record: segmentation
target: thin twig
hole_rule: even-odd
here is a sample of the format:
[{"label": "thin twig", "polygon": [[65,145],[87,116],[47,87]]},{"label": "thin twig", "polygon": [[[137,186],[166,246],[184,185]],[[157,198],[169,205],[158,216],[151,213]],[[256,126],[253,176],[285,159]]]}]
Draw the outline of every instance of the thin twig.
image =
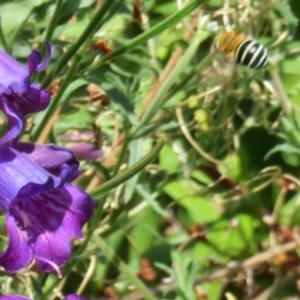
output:
[{"label": "thin twig", "polygon": [[266,251],[253,256],[247,259],[242,262],[230,262],[227,267],[216,271],[209,274],[201,278],[195,282],[196,285],[204,282],[211,281],[218,279],[224,278],[228,276],[246,268],[253,267],[266,262],[277,255],[291,251],[295,249],[300,245],[300,241],[299,240],[293,241],[285,244],[270,248]]},{"label": "thin twig", "polygon": [[277,288],[280,282],[279,278],[278,280],[277,278],[275,281],[270,287],[265,290],[259,295],[253,299],[251,300],[261,300],[270,299],[270,297]]},{"label": "thin twig", "polygon": [[97,259],[96,255],[92,255],[91,257],[89,266],[81,283],[76,292],[79,296],[81,294],[87,285],[90,281],[92,276],[93,276],[97,263]]},{"label": "thin twig", "polygon": [[[152,88],[148,95],[144,101],[144,109],[146,109],[150,104],[154,98],[157,92],[160,88],[164,82],[169,76],[173,70],[176,64],[183,53],[184,49],[180,47],[176,49],[163,71],[158,81]],[[189,27],[183,37],[184,42],[185,41],[189,41],[194,35],[196,33],[195,28],[197,27],[198,23],[199,14],[202,12],[202,5],[196,12],[191,22]],[[144,113],[140,112],[140,115]]]},{"label": "thin twig", "polygon": [[286,95],[285,91],[280,78],[277,71],[275,70],[271,70],[270,73],[272,79],[273,85],[277,93],[277,96],[280,104],[284,112],[287,116],[289,116],[291,112],[291,105],[287,96]]},{"label": "thin twig", "polygon": [[199,144],[194,140],[189,131],[187,127],[182,113],[182,109],[179,107],[177,107],[176,110],[176,115],[178,119],[180,126],[180,128],[185,137],[188,141],[198,153],[208,161],[218,165],[222,162],[213,157],[203,150]]}]

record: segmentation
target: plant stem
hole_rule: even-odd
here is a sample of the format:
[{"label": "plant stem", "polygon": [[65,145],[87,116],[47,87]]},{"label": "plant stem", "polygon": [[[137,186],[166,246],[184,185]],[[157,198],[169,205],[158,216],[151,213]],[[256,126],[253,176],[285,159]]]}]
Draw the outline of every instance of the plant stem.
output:
[{"label": "plant stem", "polygon": [[110,1],[106,0],[103,5],[96,13],[78,39],[69,49],[57,62],[55,66],[51,71],[45,78],[42,83],[42,87],[47,87],[55,76],[57,76],[68,62],[78,51],[87,39],[94,35],[94,34],[103,24],[105,15],[107,14],[109,9],[112,5],[121,4],[125,1],[123,0],[118,0]]},{"label": "plant stem", "polygon": [[158,24],[154,26],[149,30],[139,36],[135,38],[130,42],[120,47],[111,53],[106,55],[102,58],[96,63],[85,69],[84,71],[91,71],[98,68],[100,66],[105,62],[117,56],[126,52],[130,51],[151,38],[160,33],[167,28],[173,25],[179,21],[188,14],[194,10],[198,6],[204,2],[204,0],[195,0],[182,9],[172,15],[165,20]]}]

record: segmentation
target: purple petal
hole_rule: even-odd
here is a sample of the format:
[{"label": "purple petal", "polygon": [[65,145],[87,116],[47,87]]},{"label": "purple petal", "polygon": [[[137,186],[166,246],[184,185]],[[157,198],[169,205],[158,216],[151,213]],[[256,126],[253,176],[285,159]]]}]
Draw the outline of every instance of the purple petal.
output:
[{"label": "purple petal", "polygon": [[25,201],[26,199],[46,192],[53,189],[55,187],[53,178],[49,176],[46,182],[42,184],[33,183],[31,182],[22,187],[19,191],[16,197],[11,201],[10,205],[11,207]]},{"label": "purple petal", "polygon": [[28,56],[28,62],[29,74],[31,75],[36,72],[40,72],[45,70],[49,64],[51,59],[52,49],[51,44],[47,42],[46,45],[47,54],[46,55],[44,61],[42,61],[42,58],[41,53],[35,50]]},{"label": "purple petal", "polygon": [[59,147],[55,145],[44,145],[25,143],[19,143],[14,146],[14,148],[46,170],[52,174],[61,177],[63,182],[69,182],[75,179],[79,174],[79,163],[71,151],[65,148]]},{"label": "purple petal", "polygon": [[6,225],[9,237],[9,244],[7,249],[0,256],[0,265],[5,268],[9,272],[14,272],[26,267],[32,260],[33,256],[32,249],[31,251],[26,233],[21,230],[16,222],[15,217],[8,215],[6,218]]},{"label": "purple petal", "polygon": [[66,300],[86,300],[86,298],[78,296],[77,294],[70,294],[66,296],[65,299]]},{"label": "purple petal", "polygon": [[101,151],[99,150],[95,150],[93,145],[88,143],[83,143],[75,145],[74,145],[70,147],[71,149],[74,153],[76,157],[80,160],[95,160],[101,157]]},{"label": "purple petal", "polygon": [[[42,89],[36,85],[31,84],[31,77],[35,72],[39,72],[45,69],[45,68],[49,62],[51,54],[51,48],[49,43],[47,46],[47,55],[43,63],[40,53],[37,51],[33,51],[28,58],[28,67],[21,64],[7,54],[0,50],[0,107],[8,117],[8,131],[19,129],[19,134],[24,125],[24,116],[29,113],[37,112],[43,110],[48,106],[50,99],[50,95],[48,91]],[[7,134],[6,136],[15,136],[15,131],[14,134]],[[21,122],[22,126],[16,126]],[[14,112],[16,117],[12,117]]]},{"label": "purple petal", "polygon": [[[32,237],[30,241],[35,253],[40,257],[51,261],[60,266],[64,264],[69,258],[71,251],[70,241],[72,237],[79,238],[83,236],[81,229],[85,222],[91,217],[94,205],[94,203],[88,195],[74,186],[68,184],[68,186],[52,190],[42,195],[28,199],[24,203],[23,210],[32,225],[26,229]],[[53,271],[52,266],[37,258],[37,264],[42,271]],[[45,213],[48,216],[45,218]]]},{"label": "purple petal", "polygon": [[42,58],[41,53],[35,50],[31,52],[31,53],[28,57],[28,64],[29,74],[32,75],[37,70],[38,66],[42,60]]},{"label": "purple petal", "polygon": [[50,43],[48,42],[46,42],[46,47],[47,53],[44,59],[45,60],[41,62],[38,66],[36,71],[39,72],[41,72],[45,70],[48,66],[50,62],[52,54],[52,47]]},{"label": "purple petal", "polygon": [[0,295],[0,300],[30,300],[30,299],[24,296],[18,295]]},{"label": "purple petal", "polygon": [[[32,249],[34,258],[36,258],[37,264],[42,271],[54,271],[53,265],[60,266],[64,264],[70,256],[71,252],[70,242],[72,237],[79,238],[83,236],[81,229],[84,224],[91,216],[93,211],[94,203],[90,196],[76,187],[69,184],[62,187],[49,190],[49,182],[39,186],[36,184],[30,183],[21,189],[19,193],[11,203],[9,210],[9,214],[16,220],[19,230],[19,240],[23,237],[28,241],[24,246],[23,253]],[[21,259],[15,255],[23,252],[12,252],[13,247],[9,247],[4,254],[11,260],[16,261]],[[15,269],[8,269],[0,259],[0,263],[10,272],[17,270]],[[10,236],[12,228],[9,230],[9,241],[15,237]],[[7,226],[13,226],[8,223]],[[44,189],[44,192],[40,192]]]},{"label": "purple petal", "polygon": [[[2,146],[0,149],[0,191],[1,189],[0,198],[0,207],[4,212],[8,212],[9,207],[12,201],[23,187],[30,183],[35,184],[43,184],[49,180],[50,174],[42,168],[15,150],[7,147]],[[55,186],[59,186],[62,181],[57,178],[52,176],[52,178],[55,182]]]},{"label": "purple petal", "polygon": [[47,66],[50,60],[51,56],[51,48],[50,44],[47,44],[47,54],[45,60],[41,63],[41,56],[39,52],[35,50],[29,55],[28,60],[28,67],[24,66],[9,55],[4,52],[0,50],[0,75],[1,79],[0,86],[0,94],[4,93],[10,95],[19,94],[27,92],[27,91],[30,86],[30,79],[33,73],[43,71]]},{"label": "purple petal", "polygon": [[1,93],[7,89],[13,84],[17,82],[23,82],[24,80],[28,75],[28,71],[27,67],[23,65],[18,62],[13,58],[11,56],[0,50],[0,75],[1,79],[0,86],[0,93]]},{"label": "purple petal", "polygon": [[50,93],[46,90],[41,90],[37,85],[33,84],[30,85],[30,86],[24,94],[19,97],[13,96],[13,100],[15,101],[15,108],[20,114],[25,115],[31,113],[42,111],[49,105],[50,99]]},{"label": "purple petal", "polygon": [[[26,156],[19,152],[15,149],[0,145],[0,206],[7,215],[6,224],[9,240],[7,249],[0,256],[0,265],[10,272],[14,272],[27,266],[34,257],[41,271],[49,271],[56,270],[68,260],[71,252],[70,239],[83,237],[82,227],[91,217],[95,203],[89,195],[75,186],[65,183],[57,177],[52,175],[35,162],[40,162],[48,167],[53,166],[58,167],[56,162],[50,159],[47,165],[45,152],[57,154],[58,161],[65,164],[66,168],[61,170],[61,176],[65,178],[67,171],[78,167],[78,163],[70,152],[58,147],[51,146],[50,148],[34,145],[22,144],[18,148],[22,148]],[[40,152],[36,150],[39,146]]]},{"label": "purple petal", "polygon": [[5,114],[6,114],[8,122],[7,126],[7,130],[4,136],[0,139],[0,144],[4,144],[11,140],[16,139],[20,132],[22,131],[24,122],[23,118],[18,116],[14,111],[9,108],[6,102],[7,101],[1,101],[0,99],[0,107]]}]

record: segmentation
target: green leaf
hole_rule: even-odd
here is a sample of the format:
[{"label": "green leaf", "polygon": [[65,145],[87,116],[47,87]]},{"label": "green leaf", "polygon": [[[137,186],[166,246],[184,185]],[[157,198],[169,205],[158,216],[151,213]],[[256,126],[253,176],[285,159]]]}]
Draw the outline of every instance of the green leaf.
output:
[{"label": "green leaf", "polygon": [[60,14],[59,19],[57,24],[60,25],[64,24],[65,23],[75,14],[81,2],[81,0],[65,0],[60,11]]},{"label": "green leaf", "polygon": [[281,152],[287,154],[295,154],[300,155],[300,149],[293,146],[285,143],[285,144],[278,145],[276,146],[265,155],[264,159],[266,160],[270,158],[274,153]]},{"label": "green leaf", "polygon": [[298,20],[293,13],[290,6],[288,2],[285,2],[281,1],[283,2],[278,2],[274,5],[279,14],[283,17],[286,22],[291,25],[295,25],[295,27],[298,23]]},{"label": "green leaf", "polygon": [[[143,139],[139,139],[137,140],[131,141],[128,146],[129,152],[128,166],[130,167],[137,163],[141,159],[142,155]],[[137,182],[139,177],[139,173],[137,173],[133,176],[126,182],[125,187],[124,194],[125,200],[126,202],[130,200],[135,190]]]},{"label": "green leaf", "polygon": [[279,214],[280,224],[284,224],[288,227],[293,226],[297,226],[300,222],[300,207],[299,194],[298,190],[295,194],[289,201],[285,203],[281,209]]},{"label": "green leaf", "polygon": [[[254,231],[253,226],[253,222],[252,218],[248,215],[244,214],[240,214],[233,219],[229,221],[222,220],[219,224],[216,224],[209,228],[208,233],[208,239],[214,244],[220,246],[219,251],[227,255],[234,255],[234,256],[246,251],[249,252],[257,250],[251,242],[253,239]],[[227,228],[225,231],[224,227]]]},{"label": "green leaf", "polygon": [[189,46],[180,58],[175,66],[172,71],[172,72],[162,84],[157,91],[151,103],[141,118],[132,135],[132,136],[139,135],[139,131],[142,130],[143,126],[149,123],[153,117],[161,107],[164,101],[164,97],[175,82],[179,76],[185,69],[194,55],[200,43],[204,41],[209,35],[209,33],[202,31],[203,32],[198,32],[197,36],[193,40]]},{"label": "green leaf", "polygon": [[173,150],[169,145],[165,145],[160,153],[159,158],[160,163],[159,163],[161,168],[165,170],[169,173],[173,173],[177,172],[180,165],[178,159],[177,155],[175,154]]},{"label": "green leaf", "polygon": [[[33,8],[37,7],[40,5],[44,5],[44,1],[42,0],[26,0],[24,1],[10,1],[10,3],[6,3],[1,5],[1,20],[2,24],[5,24],[4,31],[7,36],[11,33],[12,30],[14,30],[20,26],[27,19]],[[46,2],[50,4],[50,1]],[[13,13],[13,18],[12,16]]]},{"label": "green leaf", "polygon": [[181,220],[188,226],[199,222],[203,223],[216,221],[220,216],[222,212],[222,207],[196,194],[199,187],[195,188],[190,182],[182,181],[175,181],[168,184],[164,187],[164,191],[170,196],[172,197],[179,208],[178,212]]},{"label": "green leaf", "polygon": [[150,300],[156,300],[156,299],[152,294],[150,291],[144,284],[128,267],[118,256],[115,252],[113,248],[110,247],[106,241],[99,236],[95,235],[93,239],[94,239],[98,247],[102,250],[104,254],[108,259],[112,261],[112,262],[125,276],[128,281],[140,292],[143,297],[143,299]]},{"label": "green leaf", "polygon": [[89,67],[87,71],[91,71],[101,66],[104,62],[124,53],[132,50],[138,46],[144,43],[151,38],[160,33],[167,28],[175,24],[195,9],[201,4],[205,2],[205,0],[194,0],[187,5],[182,9],[172,15],[163,21],[153,27],[130,42],[112,52],[112,53],[105,56],[96,63]]},{"label": "green leaf", "polygon": [[129,100],[122,92],[117,89],[114,85],[106,83],[102,83],[101,87],[109,96],[118,107],[119,107],[123,114],[125,118],[127,118],[131,124],[136,124],[137,122],[137,118],[134,112],[134,109]]},{"label": "green leaf", "polygon": [[92,19],[81,33],[76,42],[72,44],[72,45],[64,55],[56,62],[55,66],[43,81],[42,86],[47,87],[50,83],[62,70],[71,59],[76,55],[77,55],[79,50],[86,42],[91,40],[97,30],[99,30],[104,23],[104,18],[109,16],[109,15],[114,13],[114,11],[108,11],[112,6],[117,7],[121,6],[124,0],[117,0],[113,1],[105,1],[101,7],[95,14]]},{"label": "green leaf", "polygon": [[96,189],[91,192],[91,196],[96,200],[100,199],[100,198],[108,193],[114,188],[118,186],[122,183],[129,179],[139,172],[143,170],[146,166],[156,158],[162,148],[165,142],[161,141],[156,145],[155,145],[149,153],[137,163],[125,171],[121,174],[110,180],[101,185],[100,187]]},{"label": "green leaf", "polygon": [[160,206],[158,202],[155,198],[156,198],[154,193],[152,194],[145,190],[142,185],[138,184],[136,187],[137,192],[143,197],[156,213],[162,217],[168,217],[168,213]]}]

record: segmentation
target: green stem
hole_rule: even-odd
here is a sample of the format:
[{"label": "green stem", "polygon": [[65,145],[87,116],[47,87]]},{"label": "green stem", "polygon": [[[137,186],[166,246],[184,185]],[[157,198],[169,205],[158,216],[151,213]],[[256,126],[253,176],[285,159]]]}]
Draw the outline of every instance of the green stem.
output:
[{"label": "green stem", "polygon": [[46,33],[44,39],[44,43],[50,41],[54,31],[56,28],[57,23],[59,19],[61,10],[63,4],[63,0],[56,0],[56,5],[54,13],[48,27],[47,28]]},{"label": "green stem", "polygon": [[114,168],[113,170],[112,177],[116,176],[119,171],[121,165],[124,158],[125,154],[127,150],[128,142],[127,136],[127,132],[126,130],[123,144],[117,163]]},{"label": "green stem", "polygon": [[13,32],[9,39],[9,44],[7,44],[7,51],[8,53],[12,53],[12,47],[15,40],[22,28],[24,28],[25,23],[26,24],[32,13],[32,10],[31,10],[23,21],[17,29],[13,31]]},{"label": "green stem", "polygon": [[51,101],[46,111],[44,112],[43,113],[43,117],[33,130],[32,132],[31,139],[34,141],[36,141],[48,122],[51,117],[54,113],[55,109],[56,109],[60,99],[63,94],[72,80],[75,72],[78,66],[79,60],[77,57],[71,65],[65,78],[63,81],[62,85],[60,87],[58,92]]},{"label": "green stem", "polygon": [[[133,176],[147,166],[150,162],[154,160],[160,151],[164,144],[164,141],[160,141],[144,158],[130,168],[120,175],[109,181],[105,183],[98,189],[93,191],[91,195],[94,199],[98,200],[112,189],[125,181]],[[93,235],[101,218],[103,209],[104,201],[97,201],[97,207],[94,213],[84,241],[73,255],[74,259],[71,260],[64,268],[64,276],[67,276],[73,268],[80,260],[75,258],[82,254]],[[53,289],[57,284],[58,280],[53,282],[45,292],[44,291],[43,299],[48,299],[49,296]],[[144,296],[147,295],[148,290],[143,292],[143,286],[140,291]],[[136,287],[140,285],[135,282]],[[153,299],[151,298],[145,298],[148,299]]]},{"label": "green stem", "polygon": [[162,84],[155,95],[151,103],[147,108],[144,114],[141,118],[140,121],[136,127],[130,138],[133,138],[139,135],[139,131],[143,128],[144,125],[149,124],[152,118],[164,103],[164,97],[168,92],[171,87],[175,82],[178,78],[180,73],[182,72],[189,62],[193,56],[199,45],[199,44],[207,38],[209,34],[203,31],[203,32],[195,37],[194,40],[185,52],[178,61],[171,74],[166,79]]},{"label": "green stem", "polygon": [[[67,278],[70,273],[77,264],[82,260],[78,259],[78,257],[83,253],[87,246],[93,234],[95,229],[99,223],[99,221],[101,218],[103,209],[104,201],[102,203],[98,203],[97,208],[93,215],[90,226],[89,227],[86,236],[84,240],[76,250],[73,254],[70,260],[68,261],[63,270],[64,277]],[[49,299],[50,294],[52,293],[54,288],[57,287],[58,283],[59,283],[60,279],[56,278],[48,287],[43,294],[42,298],[40,299],[44,300]]]},{"label": "green stem", "polygon": [[[112,179],[101,185],[102,186],[89,194],[96,200],[100,200],[100,196],[101,198],[111,190],[132,177],[147,166],[150,162],[154,160],[160,151],[164,144],[164,141],[161,141],[155,146],[153,148],[146,156],[137,163],[120,175]],[[85,239],[83,243],[77,251],[75,256],[81,254],[85,248],[92,236],[101,218],[104,202],[105,201],[97,201],[97,208],[94,214],[91,222]],[[70,268],[68,266],[68,271]]]},{"label": "green stem", "polygon": [[4,34],[2,25],[1,18],[0,19],[0,40],[2,44],[5,51],[6,52],[8,52],[8,45],[5,37]]},{"label": "green stem", "polygon": [[114,265],[118,269],[125,275],[126,279],[130,281],[137,289],[141,294],[142,298],[142,299],[151,300],[156,300],[156,299],[149,290],[139,278],[134,274],[132,272],[124,262],[120,259],[112,248],[110,248],[108,244],[99,236],[94,236],[93,238],[106,257],[111,260]]},{"label": "green stem", "polygon": [[85,69],[84,71],[91,71],[98,68],[100,66],[105,62],[117,56],[126,52],[130,51],[135,48],[139,45],[142,44],[151,38],[165,30],[167,28],[173,25],[179,21],[184,17],[191,12],[201,4],[205,1],[203,0],[195,0],[179,11],[175,13],[160,23],[152,27],[151,29],[140,35],[116,50],[100,59],[98,62]]},{"label": "green stem", "polygon": [[164,144],[164,141],[160,141],[157,145],[155,145],[151,151],[143,158],[137,163],[125,171],[121,174],[108,181],[103,184],[98,188],[94,190],[90,193],[92,197],[96,200],[98,200],[103,196],[109,192],[114,188],[118,186],[133,176],[146,167],[149,163],[155,159]]},{"label": "green stem", "polygon": [[57,62],[55,66],[51,71],[45,78],[42,83],[42,87],[47,87],[55,76],[59,74],[60,72],[68,62],[78,51],[85,42],[87,40],[103,25],[104,21],[104,17],[108,12],[109,8],[113,5],[117,5],[117,4],[121,5],[125,0],[116,0],[112,1],[106,0],[101,8],[96,13],[78,39],[69,49]]},{"label": "green stem", "polygon": [[184,75],[179,83],[173,87],[172,88],[166,95],[163,99],[163,101],[165,101],[170,98],[188,84],[195,74],[199,74],[213,59],[217,53],[218,52],[213,52],[207,56],[193,69],[187,74]]}]

